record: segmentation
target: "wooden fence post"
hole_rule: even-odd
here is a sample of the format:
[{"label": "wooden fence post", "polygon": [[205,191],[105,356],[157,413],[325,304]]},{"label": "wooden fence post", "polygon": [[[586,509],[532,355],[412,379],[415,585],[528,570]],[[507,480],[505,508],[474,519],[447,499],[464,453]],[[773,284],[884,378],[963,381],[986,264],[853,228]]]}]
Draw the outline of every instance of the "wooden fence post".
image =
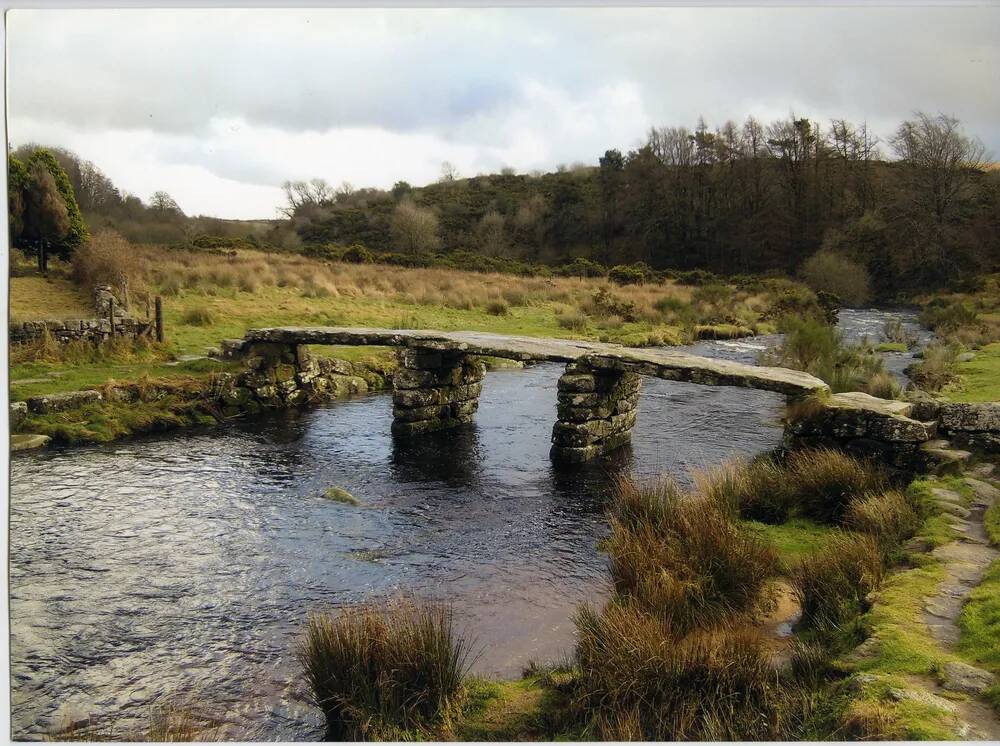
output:
[{"label": "wooden fence post", "polygon": [[156,337],[157,342],[164,342],[163,312],[162,311],[162,298],[159,296],[155,296],[155,315]]}]

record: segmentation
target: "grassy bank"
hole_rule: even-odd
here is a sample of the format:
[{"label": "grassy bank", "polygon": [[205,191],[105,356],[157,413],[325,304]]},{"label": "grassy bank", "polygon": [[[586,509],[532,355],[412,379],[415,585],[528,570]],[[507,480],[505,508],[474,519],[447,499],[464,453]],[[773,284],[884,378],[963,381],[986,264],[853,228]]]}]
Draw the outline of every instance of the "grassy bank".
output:
[{"label": "grassy bank", "polygon": [[914,368],[913,377],[923,388],[940,391],[941,395],[948,400],[962,402],[1000,401],[1000,273],[979,278],[970,290],[963,292],[933,294],[916,299],[922,306],[921,321],[938,335],[940,341],[925,352],[924,360]]},{"label": "grassy bank", "polygon": [[[682,343],[690,340],[771,331],[786,312],[819,312],[815,296],[799,284],[775,279],[744,283],[741,287],[719,284],[692,286],[671,281],[619,286],[602,279],[560,277],[542,278],[436,269],[331,262],[292,254],[268,254],[256,251],[216,252],[124,245],[95,239],[93,250],[77,259],[73,267],[53,261],[49,278],[37,277],[27,260],[15,258],[17,270],[11,280],[11,316],[17,320],[89,316],[86,290],[78,282],[113,282],[118,273],[128,275],[134,312],[144,316],[149,297],[162,295],[167,338],[163,358],[202,354],[223,339],[242,337],[248,328],[284,325],[341,325],[486,331],[506,334],[603,340],[638,346]],[[30,376],[36,371],[14,369],[14,380]]]}]

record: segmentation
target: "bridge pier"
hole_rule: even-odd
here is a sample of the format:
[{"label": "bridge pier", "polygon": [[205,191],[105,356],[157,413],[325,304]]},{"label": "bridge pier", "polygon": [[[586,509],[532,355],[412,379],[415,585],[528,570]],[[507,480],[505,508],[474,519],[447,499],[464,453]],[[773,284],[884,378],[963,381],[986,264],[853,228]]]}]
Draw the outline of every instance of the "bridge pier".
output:
[{"label": "bridge pier", "polygon": [[584,462],[605,454],[629,442],[636,419],[641,378],[637,374],[620,370],[594,368],[581,361],[575,361],[568,364],[558,383],[558,418],[553,428],[551,456],[554,460],[571,463]]},{"label": "bridge pier", "polygon": [[399,367],[393,379],[393,414],[392,433],[401,437],[454,427],[471,422],[478,406],[486,366],[460,350],[448,349],[446,345],[434,346],[407,346],[397,351]]}]

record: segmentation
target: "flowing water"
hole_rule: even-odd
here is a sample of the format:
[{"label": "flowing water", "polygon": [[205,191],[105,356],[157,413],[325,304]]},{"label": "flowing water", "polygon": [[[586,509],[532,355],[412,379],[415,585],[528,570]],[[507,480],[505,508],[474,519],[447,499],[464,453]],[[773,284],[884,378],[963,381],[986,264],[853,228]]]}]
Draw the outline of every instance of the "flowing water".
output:
[{"label": "flowing water", "polygon": [[[148,722],[151,705],[166,704],[206,712],[226,724],[226,736],[244,739],[317,739],[323,725],[302,684],[293,652],[306,613],[380,595],[405,593],[451,601],[460,625],[478,641],[477,672],[510,677],[532,660],[555,660],[573,648],[572,613],[581,602],[600,602],[608,592],[604,559],[597,547],[606,530],[603,512],[613,476],[672,474],[687,481],[691,469],[767,450],[780,443],[782,398],[766,392],[645,380],[632,444],[601,463],[557,469],[547,457],[561,364],[488,373],[474,425],[405,442],[391,438],[391,396],[370,395],[205,432],[190,431],[93,447],[51,450],[13,457],[10,527],[12,701],[14,738],[38,738],[89,716],[115,717],[120,733]],[[777,337],[692,345],[693,352],[749,362]],[[867,310],[842,315],[845,335],[880,329],[886,314]],[[329,486],[342,486],[362,501],[360,508],[330,501],[320,495]]]}]

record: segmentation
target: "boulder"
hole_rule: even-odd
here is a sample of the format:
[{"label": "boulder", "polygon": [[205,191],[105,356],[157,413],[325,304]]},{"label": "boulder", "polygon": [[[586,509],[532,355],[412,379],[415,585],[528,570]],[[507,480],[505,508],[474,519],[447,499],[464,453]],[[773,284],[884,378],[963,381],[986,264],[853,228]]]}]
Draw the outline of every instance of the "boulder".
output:
[{"label": "boulder", "polygon": [[13,452],[34,449],[43,447],[50,441],[50,437],[42,434],[12,434],[10,437],[10,450]]},{"label": "boulder", "polygon": [[41,414],[46,414],[71,410],[90,404],[98,402],[102,400],[101,392],[90,390],[83,391],[69,392],[32,397],[27,400],[27,407],[32,413]]},{"label": "boulder", "polygon": [[13,431],[20,427],[28,416],[27,402],[19,401],[21,402],[12,402],[9,407],[9,415],[10,429]]},{"label": "boulder", "polygon": [[951,662],[944,665],[941,675],[943,687],[948,690],[970,694],[980,694],[991,687],[997,682],[994,674],[962,662]]},{"label": "boulder", "polygon": [[946,404],[941,407],[940,426],[946,431],[988,432],[1000,433],[1000,403],[991,402],[983,403],[968,403]]}]

